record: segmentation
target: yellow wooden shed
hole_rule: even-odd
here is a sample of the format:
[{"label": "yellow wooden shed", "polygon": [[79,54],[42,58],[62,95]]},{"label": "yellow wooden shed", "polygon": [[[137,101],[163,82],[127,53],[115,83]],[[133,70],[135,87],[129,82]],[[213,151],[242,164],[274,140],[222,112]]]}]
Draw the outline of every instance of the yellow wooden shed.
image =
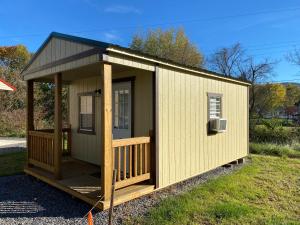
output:
[{"label": "yellow wooden shed", "polygon": [[[59,33],[51,33],[21,74],[27,83],[27,125],[28,161],[25,172],[93,205],[100,199],[99,209],[108,209],[111,192],[113,170],[117,170],[115,201],[116,205],[121,203],[187,179],[244,157],[248,155],[248,93],[249,83],[199,68],[192,68],[116,45]],[[55,125],[53,129],[41,130],[34,127],[34,82],[53,82],[55,86]],[[64,127],[61,119],[62,84],[69,85],[69,125]]]}]

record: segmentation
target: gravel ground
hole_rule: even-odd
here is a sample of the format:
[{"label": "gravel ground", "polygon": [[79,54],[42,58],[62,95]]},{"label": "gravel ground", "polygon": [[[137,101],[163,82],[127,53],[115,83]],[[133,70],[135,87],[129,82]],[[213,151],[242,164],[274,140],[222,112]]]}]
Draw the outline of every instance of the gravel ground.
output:
[{"label": "gravel ground", "polygon": [[[5,224],[58,224],[62,225],[67,224],[87,224],[86,219],[82,218],[90,208],[90,206],[52,187],[29,176],[23,175],[0,177],[0,225]],[[242,166],[243,165],[236,165],[231,168],[220,167],[211,171],[175,185],[169,187],[151,194],[114,207],[114,224],[121,224],[129,218],[133,216],[140,216],[145,215],[150,208],[154,207],[165,198],[171,195],[177,195],[190,189],[199,184],[216,177],[228,174]],[[108,216],[108,211],[98,212],[93,212],[94,218],[94,224],[107,224]]]},{"label": "gravel ground", "polygon": [[9,153],[13,153],[17,152],[26,151],[26,148],[24,147],[1,147],[0,150],[0,155],[3,155]]}]

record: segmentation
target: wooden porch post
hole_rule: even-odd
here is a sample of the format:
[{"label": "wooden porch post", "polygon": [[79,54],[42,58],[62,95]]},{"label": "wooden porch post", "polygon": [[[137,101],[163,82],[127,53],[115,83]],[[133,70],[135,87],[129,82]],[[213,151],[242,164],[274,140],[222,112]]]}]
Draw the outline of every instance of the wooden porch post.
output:
[{"label": "wooden porch post", "polygon": [[102,66],[102,124],[102,154],[103,152],[101,167],[102,165],[101,182],[101,188],[104,201],[110,199],[111,194],[113,163],[112,156],[113,158],[112,149],[112,65],[104,63]]},{"label": "wooden porch post", "polygon": [[55,170],[54,174],[56,179],[61,179],[61,167],[62,147],[62,113],[61,109],[62,99],[62,80],[61,73],[58,73],[54,75],[55,90],[55,112],[54,121],[55,125],[54,130],[54,164]]},{"label": "wooden porch post", "polygon": [[31,166],[29,164],[29,154],[30,148],[29,150],[30,144],[29,135],[29,131],[34,130],[34,95],[33,80],[28,80],[27,82],[26,101],[26,112],[27,110],[26,117],[26,128],[27,152],[27,166]]}]

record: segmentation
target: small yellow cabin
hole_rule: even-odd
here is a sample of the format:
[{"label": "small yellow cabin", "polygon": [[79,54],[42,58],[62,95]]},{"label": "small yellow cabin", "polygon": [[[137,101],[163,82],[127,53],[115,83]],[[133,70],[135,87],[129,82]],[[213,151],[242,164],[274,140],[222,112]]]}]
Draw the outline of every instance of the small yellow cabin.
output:
[{"label": "small yellow cabin", "polygon": [[[187,179],[244,157],[248,155],[248,93],[249,83],[221,75],[204,69],[192,68],[115,45],[88,39],[52,32],[23,71],[22,75],[27,84],[27,131],[28,157],[25,172],[90,204],[94,204],[100,200],[98,208],[105,209],[109,207],[113,178],[113,171],[116,171],[115,196],[115,204],[121,203]],[[55,86],[55,121],[53,129],[37,129],[34,125],[34,82],[52,82]],[[62,85],[68,85],[69,95],[68,101],[69,113],[67,126],[63,125],[61,112],[62,100]]]}]

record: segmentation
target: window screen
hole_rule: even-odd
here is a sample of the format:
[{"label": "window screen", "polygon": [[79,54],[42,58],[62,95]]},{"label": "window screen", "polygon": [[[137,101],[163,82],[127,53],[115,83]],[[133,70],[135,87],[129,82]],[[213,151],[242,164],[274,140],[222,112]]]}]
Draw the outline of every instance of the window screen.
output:
[{"label": "window screen", "polygon": [[128,129],[129,123],[129,90],[127,89],[123,89],[125,90],[119,89],[121,90],[115,90],[114,95],[114,128],[121,129]]},{"label": "window screen", "polygon": [[220,118],[221,118],[222,113],[221,110],[222,96],[220,95],[215,95],[217,94],[211,95],[209,94],[208,98],[209,100],[209,109],[208,111],[209,115],[209,119]]},{"label": "window screen", "polygon": [[81,131],[94,132],[94,96],[91,94],[84,94],[79,96],[79,130]]}]

